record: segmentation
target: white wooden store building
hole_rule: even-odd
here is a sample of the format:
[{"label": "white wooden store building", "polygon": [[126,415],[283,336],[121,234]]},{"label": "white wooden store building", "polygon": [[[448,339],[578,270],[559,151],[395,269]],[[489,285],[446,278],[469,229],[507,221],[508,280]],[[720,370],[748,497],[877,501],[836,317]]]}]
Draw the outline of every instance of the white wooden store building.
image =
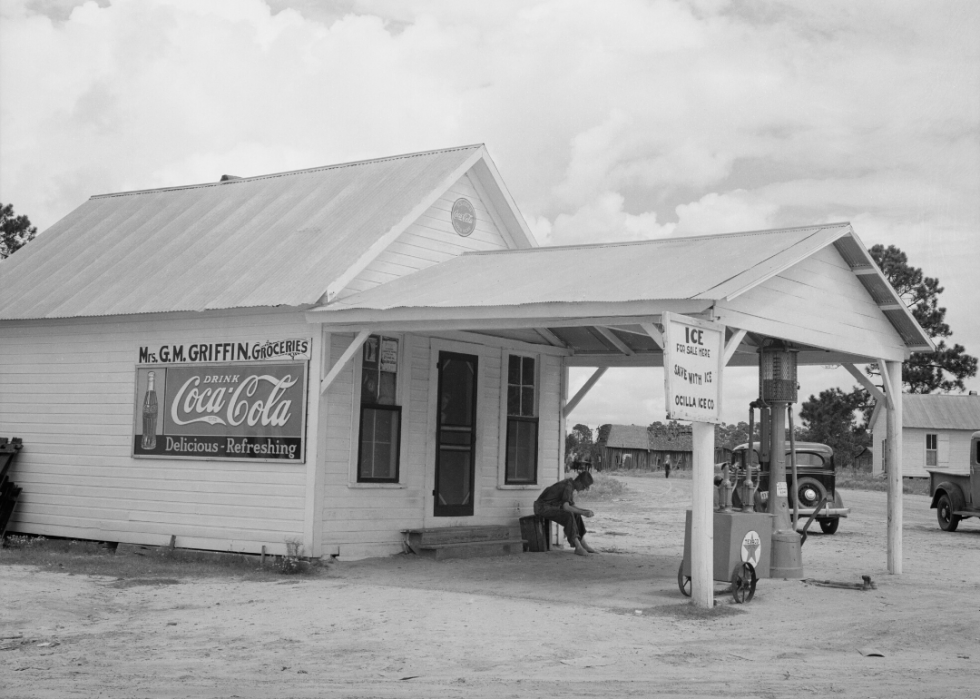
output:
[{"label": "white wooden store building", "polygon": [[[209,184],[94,196],[0,266],[0,434],[25,440],[11,477],[23,488],[10,529],[23,533],[136,543],[222,550],[285,553],[287,540],[299,540],[309,555],[351,558],[400,552],[405,529],[516,523],[544,487],[562,476],[565,417],[608,366],[662,367],[660,315],[669,310],[725,324],[729,365],[755,365],[761,340],[781,337],[799,350],[800,364],[883,364],[900,383],[900,364],[912,350],[930,350],[930,342],[895,295],[848,224],[631,243],[539,248],[483,146],[478,145]],[[574,365],[598,369],[578,394],[569,396],[567,370]],[[900,391],[890,411],[900,417]]]}]

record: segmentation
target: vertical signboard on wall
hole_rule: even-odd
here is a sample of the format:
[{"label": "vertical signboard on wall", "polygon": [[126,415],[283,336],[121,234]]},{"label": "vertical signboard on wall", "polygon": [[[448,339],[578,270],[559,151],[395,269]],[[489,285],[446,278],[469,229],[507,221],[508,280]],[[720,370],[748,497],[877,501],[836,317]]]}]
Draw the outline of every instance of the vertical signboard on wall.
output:
[{"label": "vertical signboard on wall", "polygon": [[664,366],[666,406],[668,419],[712,423],[721,423],[722,384],[725,326],[720,324],[671,313],[663,313],[664,335]]},{"label": "vertical signboard on wall", "polygon": [[[304,462],[309,350],[312,341],[303,339],[271,343],[219,343],[208,345],[165,345],[157,349],[140,348],[140,362],[136,367],[133,456],[140,457]],[[276,346],[287,348],[286,352],[277,351]]]}]

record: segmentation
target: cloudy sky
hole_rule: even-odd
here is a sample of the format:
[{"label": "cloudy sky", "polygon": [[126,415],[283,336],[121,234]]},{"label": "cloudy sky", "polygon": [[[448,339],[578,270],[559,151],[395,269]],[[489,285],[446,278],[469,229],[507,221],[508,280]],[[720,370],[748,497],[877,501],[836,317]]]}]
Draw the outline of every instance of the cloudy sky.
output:
[{"label": "cloudy sky", "polygon": [[[970,0],[764,0],[442,1],[331,0],[0,0],[0,197],[43,230],[97,193],[215,181],[223,172],[246,176],[472,143],[485,143],[524,216],[543,245],[738,231],[848,220],[866,244],[895,244],[946,287],[942,297],[956,341],[980,356],[980,289],[976,272],[980,249],[980,3]],[[661,370],[610,370],[572,416],[572,422],[645,424],[664,417]],[[754,370],[740,370],[728,379],[725,420],[745,419],[754,391]],[[800,390],[805,397],[830,385],[853,386],[844,369],[818,368],[803,371]]]}]

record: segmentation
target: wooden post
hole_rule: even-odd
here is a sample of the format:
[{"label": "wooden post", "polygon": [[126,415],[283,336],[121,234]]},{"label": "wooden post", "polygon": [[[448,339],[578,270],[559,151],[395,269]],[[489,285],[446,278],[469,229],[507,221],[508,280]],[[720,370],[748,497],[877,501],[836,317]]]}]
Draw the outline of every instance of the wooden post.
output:
[{"label": "wooden post", "polygon": [[693,483],[692,506],[691,551],[692,603],[697,607],[709,609],[713,607],[713,496],[714,491],[713,476],[714,466],[713,462],[714,426],[710,423],[692,422],[693,438],[692,479]]},{"label": "wooden post", "polygon": [[887,561],[889,574],[902,575],[903,542],[902,535],[903,513],[902,398],[902,362],[889,361],[880,363],[885,370],[883,374],[891,404],[887,415],[888,443],[887,480]]}]

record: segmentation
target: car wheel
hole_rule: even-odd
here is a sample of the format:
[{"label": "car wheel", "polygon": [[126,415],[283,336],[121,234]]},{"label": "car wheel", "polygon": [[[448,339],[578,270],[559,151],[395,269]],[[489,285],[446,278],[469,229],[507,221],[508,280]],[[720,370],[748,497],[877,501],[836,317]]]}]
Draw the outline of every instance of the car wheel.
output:
[{"label": "car wheel", "polygon": [[839,528],[840,519],[836,517],[832,518],[822,518],[818,519],[821,530],[824,534],[831,535],[835,534]]},{"label": "car wheel", "polygon": [[955,532],[961,519],[959,515],[954,514],[951,502],[949,496],[944,493],[940,497],[937,503],[937,517],[940,528],[944,531]]},{"label": "car wheel", "polygon": [[690,597],[692,585],[690,576],[685,576],[683,572],[684,569],[683,560],[678,571],[677,579],[679,588],[682,594],[686,597]]},{"label": "car wheel", "polygon": [[827,494],[824,485],[817,480],[811,477],[803,477],[798,479],[797,496],[797,501],[801,509],[805,508],[810,509],[815,508],[821,499],[825,498]]}]

